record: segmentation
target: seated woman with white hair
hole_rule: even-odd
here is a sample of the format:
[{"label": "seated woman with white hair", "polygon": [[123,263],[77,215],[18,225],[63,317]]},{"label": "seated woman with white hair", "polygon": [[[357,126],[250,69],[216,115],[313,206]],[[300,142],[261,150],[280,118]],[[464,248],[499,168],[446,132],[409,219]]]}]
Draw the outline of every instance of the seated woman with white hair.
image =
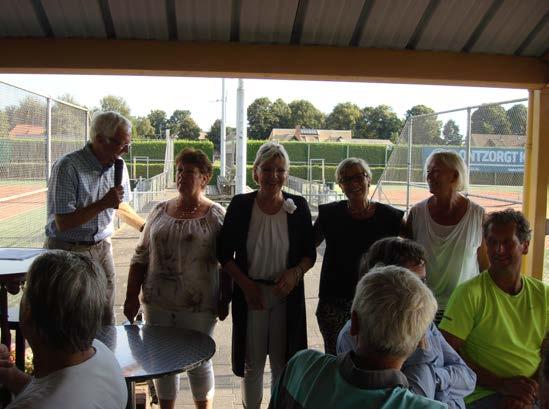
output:
[{"label": "seated woman with white hair", "polygon": [[100,267],[84,255],[60,250],[51,250],[37,257],[29,269],[20,308],[20,324],[34,355],[34,377],[30,376],[14,367],[7,347],[0,344],[0,382],[15,395],[15,400],[7,407],[11,409],[87,408],[123,409],[127,401],[127,389],[121,369],[113,353],[102,343],[94,338],[101,326],[101,321],[107,298],[107,280]]},{"label": "seated woman with white hair", "polygon": [[435,322],[440,322],[450,296],[457,286],[488,268],[488,259],[482,233],[482,226],[485,210],[461,193],[468,188],[466,164],[457,152],[446,150],[432,152],[425,162],[425,175],[432,196],[425,200],[414,205],[409,212],[404,231],[405,236],[418,242],[425,248],[427,256],[427,283],[437,299],[439,308]]}]

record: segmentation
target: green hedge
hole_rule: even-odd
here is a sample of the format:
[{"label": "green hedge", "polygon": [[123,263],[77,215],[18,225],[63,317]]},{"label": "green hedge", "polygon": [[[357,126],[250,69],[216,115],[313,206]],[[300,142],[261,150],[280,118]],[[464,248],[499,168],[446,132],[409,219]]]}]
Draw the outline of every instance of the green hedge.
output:
[{"label": "green hedge", "polygon": [[[163,140],[141,140],[132,142],[131,152],[131,156],[146,156],[152,159],[164,160],[165,156],[165,150],[166,142]],[[199,149],[205,152],[208,157],[213,161],[214,144],[210,141],[180,140],[176,140],[174,143],[174,157],[182,150],[186,148],[190,148]],[[130,153],[125,155],[124,159],[129,162]]]},{"label": "green hedge", "polygon": [[[292,163],[307,163],[309,158],[316,159],[324,159],[326,164],[331,164],[336,165],[344,159],[348,157],[358,157],[362,158],[372,165],[385,165],[385,159],[386,145],[368,145],[340,143],[318,142],[305,142],[290,141],[281,143],[287,151]],[[265,141],[250,140],[247,145],[247,163],[253,163],[259,147],[265,143]]]}]

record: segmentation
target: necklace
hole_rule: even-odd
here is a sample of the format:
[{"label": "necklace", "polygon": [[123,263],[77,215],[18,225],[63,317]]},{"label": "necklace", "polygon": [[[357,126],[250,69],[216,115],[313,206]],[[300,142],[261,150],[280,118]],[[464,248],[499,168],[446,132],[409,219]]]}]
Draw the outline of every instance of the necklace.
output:
[{"label": "necklace", "polygon": [[364,216],[368,215],[369,212],[371,207],[371,202],[369,199],[366,205],[363,209],[361,209],[357,210],[351,207],[351,205],[349,201],[347,201],[347,207],[350,214],[360,216]]},{"label": "necklace", "polygon": [[186,208],[182,206],[179,205],[179,202],[176,206],[176,214],[178,218],[182,218],[194,215],[200,207],[202,203],[198,202],[195,206]]}]

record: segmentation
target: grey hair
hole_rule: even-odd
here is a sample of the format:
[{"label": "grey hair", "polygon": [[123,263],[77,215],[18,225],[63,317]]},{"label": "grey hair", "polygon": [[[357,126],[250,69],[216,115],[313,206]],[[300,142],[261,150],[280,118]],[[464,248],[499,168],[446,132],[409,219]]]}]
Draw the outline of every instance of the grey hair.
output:
[{"label": "grey hair", "polygon": [[290,165],[290,160],[288,154],[283,145],[276,142],[268,142],[260,146],[257,152],[253,165],[254,169],[260,166],[261,164],[274,158],[280,157],[284,160],[285,168],[288,172]]},{"label": "grey hair", "polygon": [[425,163],[424,170],[424,177],[427,178],[427,169],[429,165],[433,160],[437,159],[447,167],[457,173],[458,177],[454,187],[457,192],[466,191],[468,188],[468,183],[467,176],[468,172],[467,167],[462,157],[457,152],[450,150],[434,150],[428,157]]},{"label": "grey hair", "polygon": [[359,325],[359,344],[363,345],[367,350],[388,356],[406,358],[416,349],[420,340],[424,335],[429,325],[433,321],[437,308],[437,302],[431,291],[415,274],[404,268],[392,265],[384,267],[375,267],[358,282],[352,306],[352,310],[358,315]]},{"label": "grey hair", "polygon": [[98,135],[102,135],[108,138],[112,138],[115,134],[117,129],[121,126],[131,132],[132,126],[131,122],[125,117],[117,112],[110,111],[100,112],[95,113],[92,120],[90,128],[90,140],[96,143]]},{"label": "grey hair", "polygon": [[85,255],[61,250],[50,250],[36,258],[29,269],[21,302],[21,316],[25,318],[25,325],[30,325],[30,332],[36,335],[39,342],[50,349],[73,353],[88,349],[101,325],[102,316],[107,300],[107,281],[103,269]]},{"label": "grey hair", "polygon": [[487,215],[483,224],[483,230],[484,238],[487,239],[490,227],[493,225],[506,225],[511,223],[515,223],[515,234],[520,243],[523,243],[531,240],[531,231],[529,223],[522,212],[509,208],[502,211],[491,212]]},{"label": "grey hair", "polygon": [[372,173],[370,168],[367,162],[363,159],[354,157],[349,158],[345,159],[339,163],[335,171],[335,180],[339,183],[343,176],[346,171],[350,168],[354,166],[359,166],[362,168],[363,172],[367,174],[369,179],[372,180]]},{"label": "grey hair", "polygon": [[380,264],[384,266],[389,265],[393,265],[402,266],[408,263],[414,263],[419,264],[426,261],[427,259],[424,247],[420,244],[412,240],[398,237],[388,237],[376,241],[375,243],[371,245],[367,253],[363,255],[360,263],[359,272],[359,277],[365,274],[376,265]]}]

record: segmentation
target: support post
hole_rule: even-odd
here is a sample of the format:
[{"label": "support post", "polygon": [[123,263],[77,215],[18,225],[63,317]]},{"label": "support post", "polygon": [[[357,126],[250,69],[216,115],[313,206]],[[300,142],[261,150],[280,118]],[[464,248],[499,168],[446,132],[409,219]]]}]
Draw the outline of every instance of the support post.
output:
[{"label": "support post", "polygon": [[51,140],[52,134],[51,130],[52,124],[52,99],[48,97],[47,101],[47,105],[46,128],[46,158],[45,156],[46,164],[46,182],[50,182],[49,181],[51,174],[52,163],[51,148]]},{"label": "support post", "polygon": [[225,178],[226,174],[226,95],[225,80],[223,77],[222,82],[222,93],[221,104],[222,108],[221,117],[220,146],[220,176]]},{"label": "support post", "polygon": [[466,154],[467,178],[467,185],[469,186],[470,182],[470,178],[471,170],[470,166],[471,160],[471,109],[469,106],[467,109],[467,118],[466,141]]},{"label": "support post", "polygon": [[409,138],[408,143],[408,170],[407,177],[406,200],[406,213],[408,213],[410,206],[410,188],[412,177],[412,146],[413,140],[412,136],[413,126],[413,117],[410,117],[409,131],[408,134]]},{"label": "support post", "polygon": [[246,122],[247,122],[245,109],[244,108],[244,83],[243,79],[238,79],[237,100],[237,133],[236,140],[237,138],[236,165],[236,177],[235,192],[236,194],[245,193],[246,187],[246,149],[247,137]]}]

